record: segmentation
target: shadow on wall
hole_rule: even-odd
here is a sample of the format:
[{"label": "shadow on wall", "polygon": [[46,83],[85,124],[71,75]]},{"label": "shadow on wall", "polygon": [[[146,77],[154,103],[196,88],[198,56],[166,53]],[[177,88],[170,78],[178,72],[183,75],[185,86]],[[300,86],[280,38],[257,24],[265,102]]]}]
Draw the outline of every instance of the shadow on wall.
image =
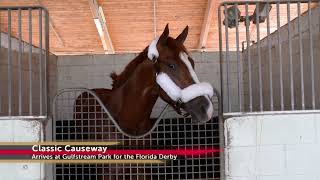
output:
[{"label": "shadow on wall", "polygon": [[[32,111],[31,115],[40,115],[40,73],[39,48],[33,47],[32,59],[30,64],[29,57],[29,46],[27,43],[23,42],[21,58],[21,68],[19,65],[19,43],[17,39],[11,37],[11,43],[12,49],[11,53],[12,63],[12,68],[9,68],[8,54],[10,54],[8,50],[7,34],[1,33],[0,63],[0,80],[1,84],[0,95],[1,96],[0,101],[1,106],[0,111],[1,116],[8,116],[9,96],[10,94],[12,98],[12,115],[19,115],[19,74],[20,72],[22,77],[21,81],[22,85],[21,90],[21,102],[22,112],[20,115],[30,115],[30,108],[32,105]],[[53,97],[57,90],[56,85],[57,68],[56,64],[57,58],[55,55],[50,54],[48,65],[48,87],[50,102],[52,101]],[[12,81],[11,79],[12,87],[11,91],[9,91],[10,78],[9,73],[11,73]],[[32,81],[30,84],[30,78]],[[32,87],[32,90],[29,88]]]}]

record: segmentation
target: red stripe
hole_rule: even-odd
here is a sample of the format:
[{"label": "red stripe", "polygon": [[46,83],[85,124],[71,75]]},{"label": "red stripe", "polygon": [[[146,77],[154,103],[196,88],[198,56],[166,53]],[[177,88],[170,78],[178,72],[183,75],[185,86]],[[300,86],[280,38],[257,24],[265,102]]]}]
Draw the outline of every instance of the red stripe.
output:
[{"label": "red stripe", "polygon": [[110,149],[112,150],[107,150],[105,153],[101,152],[86,152],[88,151],[80,152],[76,152],[66,151],[64,150],[60,151],[46,152],[48,151],[42,152],[35,152],[31,150],[0,150],[0,155],[34,155],[32,154],[38,155],[42,154],[43,155],[58,155],[67,154],[86,155],[90,155],[107,154],[114,155],[112,154],[123,155],[127,154],[130,155],[134,155],[138,154],[147,155],[157,155],[161,154],[166,155],[174,155],[189,156],[193,156],[210,154],[219,152],[222,150],[214,149],[210,149],[206,148],[208,149],[185,149],[165,150],[116,150]]}]

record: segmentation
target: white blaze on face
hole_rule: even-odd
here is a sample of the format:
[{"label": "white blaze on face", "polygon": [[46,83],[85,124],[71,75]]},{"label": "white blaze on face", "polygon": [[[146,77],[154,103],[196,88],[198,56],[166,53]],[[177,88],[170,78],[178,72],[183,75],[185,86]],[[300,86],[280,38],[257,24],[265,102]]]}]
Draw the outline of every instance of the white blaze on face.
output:
[{"label": "white blaze on face", "polygon": [[[180,54],[179,54],[182,61],[184,62],[188,69],[191,76],[196,84],[199,84],[200,82],[190,62],[188,58],[188,55],[184,52],[180,52]],[[209,98],[208,95],[203,96],[207,99],[209,106],[207,110],[207,113],[208,119],[211,119],[213,115],[213,107],[212,103],[210,99],[210,97],[212,97],[212,94]],[[186,91],[188,92],[184,94],[186,94],[190,93],[190,95],[192,91]],[[211,91],[213,91],[212,88]],[[208,88],[203,88],[206,89]],[[201,87],[200,85],[199,87]],[[201,90],[200,88],[199,90]],[[187,94],[186,96],[188,96]]]},{"label": "white blaze on face", "polygon": [[185,52],[181,52],[180,55],[181,60],[184,62],[188,69],[190,74],[193,79],[195,83],[200,83],[200,82],[190,62],[188,58],[188,56]]}]

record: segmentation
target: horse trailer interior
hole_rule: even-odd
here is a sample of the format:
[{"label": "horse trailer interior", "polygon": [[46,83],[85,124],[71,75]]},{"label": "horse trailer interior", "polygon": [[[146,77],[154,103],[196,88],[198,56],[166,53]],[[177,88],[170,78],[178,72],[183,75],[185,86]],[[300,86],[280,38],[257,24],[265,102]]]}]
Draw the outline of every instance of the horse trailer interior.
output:
[{"label": "horse trailer interior", "polygon": [[[79,4],[86,4],[87,12],[64,21],[63,13],[70,13],[71,10],[61,10],[63,2],[52,2],[41,0],[36,5],[27,3],[22,6],[14,2],[0,2],[0,130],[2,134],[0,142],[121,142],[115,150],[173,150],[181,148],[190,148],[194,151],[204,148],[221,150],[200,155],[179,156],[162,164],[139,163],[93,164],[87,163],[79,164],[71,163],[53,164],[28,162],[7,164],[0,163],[0,179],[101,180],[128,180],[197,179],[226,180],[243,179],[247,180],[296,179],[319,179],[320,175],[318,168],[320,144],[320,72],[316,69],[320,68],[320,4],[319,0],[228,1],[220,2],[198,0],[187,2],[191,5],[182,7],[180,1],[170,3],[158,0],[143,3],[135,1],[129,2],[104,2],[100,0],[72,1],[80,12],[83,7]],[[186,42],[195,66],[195,71],[200,79],[210,83],[213,87],[212,101],[214,112],[213,118],[204,123],[195,123],[190,116],[181,115],[165,101],[159,98],[153,107],[151,117],[152,128],[145,133],[135,136],[126,132],[112,115],[100,96],[92,89],[99,88],[111,89],[112,80],[109,76],[111,72],[121,73],[132,60],[137,57],[144,47],[148,46],[154,37],[159,36],[170,17],[175,20],[196,12],[189,12],[201,5],[201,23],[189,26],[192,40]],[[142,41],[136,44],[138,51],[127,48],[135,35],[127,34],[126,40],[128,44],[121,46],[122,38],[113,34],[125,32],[120,28],[107,27],[108,23],[117,25],[122,17],[109,18],[115,11],[107,12],[110,5],[117,5],[126,10],[125,17],[131,22],[130,13],[141,11],[137,21],[146,15],[140,7],[148,6],[151,26],[137,25],[137,31],[147,27],[151,30],[150,34],[141,36]],[[77,18],[85,22],[88,18],[93,28],[80,37],[78,33],[89,24],[72,29]],[[186,22],[181,21],[170,24],[175,35],[182,26],[197,20],[198,16],[190,17]],[[173,8],[190,8],[186,13],[175,15]],[[196,41],[203,45],[199,48],[190,47],[191,41]],[[90,45],[88,38],[94,33],[96,37]],[[88,43],[82,47],[72,41]],[[99,44],[101,53],[91,45]],[[198,36],[206,37],[195,40],[195,30]],[[67,26],[63,31],[59,31],[59,27]],[[135,23],[126,22],[130,28]],[[132,10],[132,6],[125,3],[138,5]],[[209,48],[205,49],[205,44],[211,44]],[[167,15],[170,10],[171,16]]]}]

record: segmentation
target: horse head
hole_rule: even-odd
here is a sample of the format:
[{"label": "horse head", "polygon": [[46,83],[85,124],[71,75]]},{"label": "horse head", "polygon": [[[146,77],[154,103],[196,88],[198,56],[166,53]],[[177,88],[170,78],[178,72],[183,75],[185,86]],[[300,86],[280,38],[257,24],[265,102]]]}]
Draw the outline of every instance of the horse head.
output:
[{"label": "horse head", "polygon": [[213,87],[208,83],[204,82],[200,82],[194,70],[195,66],[193,61],[184,45],[184,42],[188,34],[188,25],[176,39],[169,36],[169,30],[168,23],[160,37],[153,40],[148,48],[148,59],[153,62],[156,74],[156,83],[160,86],[159,95],[162,99],[172,106],[180,114],[180,108],[182,109],[192,116],[193,122],[205,122],[211,119],[213,115],[213,105],[210,99],[213,95]]}]

